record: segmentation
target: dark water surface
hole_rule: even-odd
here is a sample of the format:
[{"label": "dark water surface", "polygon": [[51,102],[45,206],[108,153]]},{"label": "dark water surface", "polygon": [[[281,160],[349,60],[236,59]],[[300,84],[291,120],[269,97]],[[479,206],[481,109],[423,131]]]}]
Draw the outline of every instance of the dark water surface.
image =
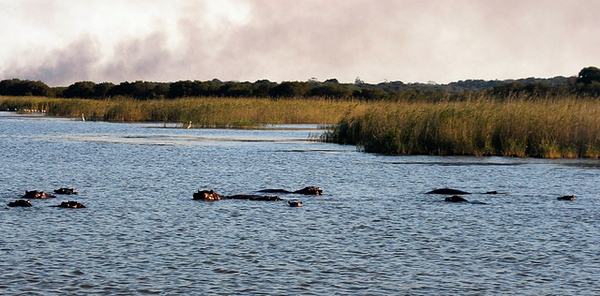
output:
[{"label": "dark water surface", "polygon": [[[485,157],[382,156],[357,152],[354,147],[308,141],[315,130],[225,130],[161,128],[162,124],[119,124],[0,113],[0,295],[126,295],[149,294],[172,295],[454,295],[508,294],[531,295],[600,295],[599,160],[556,160]],[[226,200],[211,203],[191,200],[195,189],[212,189],[222,194],[253,194],[264,188],[299,189],[312,184],[325,190],[324,196],[284,196],[305,201],[302,208],[291,208],[284,202]],[[32,208],[9,208],[5,204],[19,198],[27,190],[51,190],[62,187],[76,187],[81,194],[34,201]],[[464,197],[487,204],[457,204],[443,202],[444,196],[423,194],[431,189],[451,187],[476,193]],[[77,200],[88,207],[75,210],[49,207],[68,200]],[[575,194],[576,201],[557,201],[558,196]],[[481,193],[493,190],[505,194],[487,195]]]}]

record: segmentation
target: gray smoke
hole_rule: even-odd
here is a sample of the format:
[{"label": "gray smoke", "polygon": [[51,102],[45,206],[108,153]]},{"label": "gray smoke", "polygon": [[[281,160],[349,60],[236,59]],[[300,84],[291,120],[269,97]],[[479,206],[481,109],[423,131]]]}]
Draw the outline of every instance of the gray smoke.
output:
[{"label": "gray smoke", "polygon": [[[373,83],[386,80],[412,82],[436,81],[443,83],[465,79],[503,79],[529,77],[550,77],[560,75],[576,75],[581,68],[599,63],[600,57],[600,19],[594,14],[600,10],[600,1],[588,0],[569,1],[549,0],[545,1],[525,0],[491,1],[466,0],[456,1],[387,0],[379,1],[347,0],[304,0],[300,1],[262,0],[241,1],[231,0],[227,9],[247,12],[247,19],[237,20],[224,14],[207,15],[210,2],[188,1],[184,2],[158,1],[141,2],[138,8],[143,11],[145,5],[180,5],[173,9],[176,13],[159,17],[151,26],[142,28],[134,35],[128,34],[115,41],[102,40],[106,33],[89,29],[63,45],[48,49],[41,43],[29,63],[27,55],[33,52],[19,49],[0,67],[0,78],[17,78],[40,80],[52,85],[66,85],[83,80],[120,82],[137,80],[172,81],[187,79],[207,80],[211,79],[251,81],[266,79],[274,81],[336,78],[343,82],[352,82],[356,76]],[[39,26],[58,23],[64,7],[46,4],[44,21],[39,21]],[[123,26],[136,26],[135,20],[128,20]],[[55,3],[40,0],[31,3]]]}]

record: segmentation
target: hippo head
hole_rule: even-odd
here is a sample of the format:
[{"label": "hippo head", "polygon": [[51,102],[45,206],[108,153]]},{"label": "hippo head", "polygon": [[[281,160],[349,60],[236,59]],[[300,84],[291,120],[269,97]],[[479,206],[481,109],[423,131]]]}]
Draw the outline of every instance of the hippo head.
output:
[{"label": "hippo head", "polygon": [[445,200],[447,202],[467,202],[467,200],[461,196],[457,195],[454,195],[450,197],[446,197]]},{"label": "hippo head", "polygon": [[193,198],[193,199],[198,200],[206,200],[210,201],[215,200],[220,200],[222,197],[218,194],[212,190],[198,190],[198,192],[194,193]]},{"label": "hippo head", "polygon": [[309,186],[295,192],[295,193],[299,193],[309,195],[321,195],[323,194],[323,190],[321,188],[314,186]]}]

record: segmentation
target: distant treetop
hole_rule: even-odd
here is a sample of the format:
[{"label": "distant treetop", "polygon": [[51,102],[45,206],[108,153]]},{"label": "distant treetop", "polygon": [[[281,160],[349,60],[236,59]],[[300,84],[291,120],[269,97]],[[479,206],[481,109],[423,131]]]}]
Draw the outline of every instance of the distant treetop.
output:
[{"label": "distant treetop", "polygon": [[15,96],[35,96],[101,99],[124,96],[143,100],[152,99],[170,99],[188,97],[249,97],[280,98],[317,97],[329,99],[389,100],[393,101],[406,100],[438,100],[442,98],[460,99],[465,97],[465,93],[488,93],[499,97],[525,94],[530,97],[542,97],[572,94],[599,97],[600,93],[600,69],[592,66],[582,69],[576,77],[528,78],[513,80],[463,80],[446,84],[416,83],[404,83],[400,81],[387,81],[376,84],[365,83],[358,76],[353,83],[341,83],[334,77],[321,82],[313,77],[305,82],[295,81],[272,82],[268,80],[258,80],[254,82],[223,81],[216,79],[207,81],[185,80],[170,83],[139,81],[114,84],[109,82],[97,83],[90,81],[78,81],[67,87],[51,87],[40,81],[9,79],[0,81],[0,95]]}]

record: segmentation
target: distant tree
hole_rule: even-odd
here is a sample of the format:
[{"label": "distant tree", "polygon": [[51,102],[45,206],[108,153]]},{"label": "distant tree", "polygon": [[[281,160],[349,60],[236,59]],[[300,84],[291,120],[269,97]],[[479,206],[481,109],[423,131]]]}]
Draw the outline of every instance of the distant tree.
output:
[{"label": "distant tree", "polygon": [[381,100],[386,99],[389,97],[388,93],[381,89],[382,88],[373,87],[370,87],[366,88],[362,88],[354,91],[353,95],[354,97],[370,101],[373,100]]},{"label": "distant tree", "polygon": [[220,93],[221,86],[223,85],[223,82],[217,79],[214,79],[210,81],[198,82],[198,83],[194,92],[194,96],[221,96],[224,95]]},{"label": "distant tree", "polygon": [[97,84],[96,84],[93,89],[93,97],[96,98],[106,98],[111,89],[115,86],[113,83],[109,82],[105,82]]},{"label": "distant tree", "polygon": [[166,98],[169,90],[170,84],[171,83],[157,83],[154,85],[153,94],[153,98],[157,98],[155,99],[162,98]]},{"label": "distant tree", "polygon": [[596,67],[586,67],[581,70],[578,75],[577,79],[577,83],[582,83],[586,85],[591,83],[595,81],[600,83],[600,69]]},{"label": "distant tree", "polygon": [[524,91],[529,95],[533,97],[542,97],[547,95],[550,93],[551,89],[550,85],[544,82],[533,82],[526,85],[525,86]]},{"label": "distant tree", "polygon": [[196,83],[189,80],[184,80],[186,81],[178,81],[170,84],[168,89],[167,96],[169,98],[179,98],[192,96],[193,94],[194,87]]},{"label": "distant tree", "polygon": [[158,84],[153,82],[141,81],[135,81],[131,87],[131,96],[138,99],[155,99],[160,97],[160,96],[156,91],[156,87]]},{"label": "distant tree", "polygon": [[318,86],[314,87],[309,90],[307,94],[309,96],[319,96],[329,98],[338,98],[349,97],[350,93],[347,88],[337,83],[330,83],[332,82]]},{"label": "distant tree", "polygon": [[163,97],[167,94],[168,90],[168,85],[164,85],[164,87],[161,83],[142,81],[136,81],[132,83],[127,81],[119,84],[111,88],[107,93],[108,96],[124,96],[131,97],[142,100],[155,99]]},{"label": "distant tree", "polygon": [[269,96],[269,91],[278,84],[274,82],[270,82],[269,80],[258,80],[252,84],[252,90],[253,96],[258,97],[265,97]]},{"label": "distant tree", "polygon": [[65,97],[63,95],[63,92],[68,88],[63,86],[58,86],[56,87],[51,87],[51,96],[59,98]]},{"label": "distant tree", "polygon": [[62,94],[63,97],[72,98],[92,98],[94,95],[94,89],[96,85],[93,81],[82,81],[80,82],[76,82],[68,87]]},{"label": "distant tree", "polygon": [[287,97],[298,97],[303,96],[306,94],[310,87],[309,83],[305,82],[301,82],[285,81],[274,87],[269,91],[269,95],[274,98]]},{"label": "distant tree", "polygon": [[509,82],[511,83],[507,83],[493,87],[491,91],[493,95],[501,96],[504,97],[508,97],[508,96],[520,94],[525,88],[525,84],[518,82]]},{"label": "distant tree", "polygon": [[222,96],[233,97],[252,97],[252,85],[248,82],[227,82],[222,85],[219,90]]},{"label": "distant tree", "polygon": [[21,96],[52,96],[52,90],[49,86],[44,83],[40,81],[35,81],[15,79],[6,80],[0,81],[0,95]]}]

